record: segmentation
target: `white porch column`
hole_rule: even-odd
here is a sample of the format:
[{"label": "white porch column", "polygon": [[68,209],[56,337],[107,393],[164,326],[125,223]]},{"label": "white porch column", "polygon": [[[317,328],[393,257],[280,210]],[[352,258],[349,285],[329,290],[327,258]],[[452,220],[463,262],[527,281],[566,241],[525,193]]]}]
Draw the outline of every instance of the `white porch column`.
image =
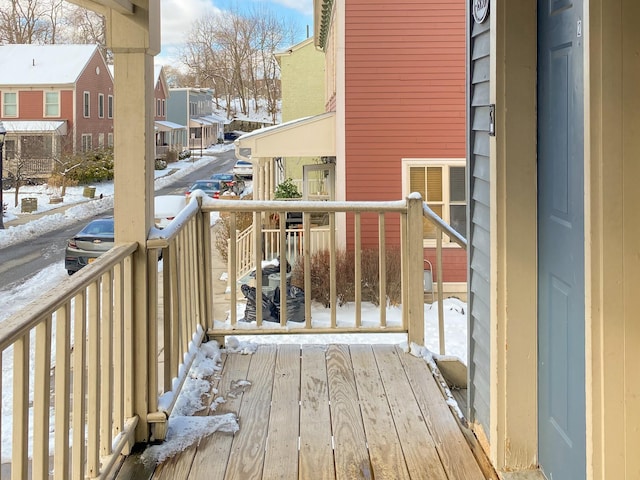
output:
[{"label": "white porch column", "polygon": [[154,375],[157,364],[155,353],[157,321],[155,297],[157,277],[156,262],[148,263],[146,244],[147,234],[153,222],[154,138],[154,87],[153,83],[154,55],[160,51],[160,0],[135,1],[134,15],[124,15],[111,10],[107,12],[107,42],[114,54],[115,85],[114,126],[115,189],[114,194],[115,237],[116,243],[133,241],[140,244],[133,261],[134,287],[132,298],[132,333],[134,345],[133,372],[132,413],[140,416],[136,434],[136,443],[149,441],[150,430],[147,421],[147,414],[156,410],[157,392]]}]

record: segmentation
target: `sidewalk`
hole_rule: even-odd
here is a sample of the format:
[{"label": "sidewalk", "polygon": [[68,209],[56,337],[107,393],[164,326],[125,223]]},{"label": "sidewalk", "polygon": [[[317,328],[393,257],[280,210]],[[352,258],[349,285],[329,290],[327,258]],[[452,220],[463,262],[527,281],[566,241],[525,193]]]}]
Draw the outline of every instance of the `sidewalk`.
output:
[{"label": "sidewalk", "polygon": [[78,203],[74,203],[70,204],[62,204],[58,207],[39,212],[19,214],[18,218],[3,222],[6,227],[14,226],[23,225],[46,216],[51,215],[58,213],[64,214],[65,211],[70,208],[78,205]]}]

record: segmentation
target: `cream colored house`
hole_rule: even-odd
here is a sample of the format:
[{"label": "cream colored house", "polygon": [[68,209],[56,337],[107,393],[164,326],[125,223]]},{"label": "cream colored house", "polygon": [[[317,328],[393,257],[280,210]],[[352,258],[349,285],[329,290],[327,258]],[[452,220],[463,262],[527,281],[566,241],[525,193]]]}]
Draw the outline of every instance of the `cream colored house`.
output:
[{"label": "cream colored house", "polygon": [[[325,112],[325,69],[324,56],[320,50],[316,50],[312,36],[299,43],[275,55],[281,69],[282,112],[282,123],[301,118],[320,114]],[[283,158],[283,171],[279,172],[282,179],[289,177],[295,180],[301,185],[303,164],[316,163],[320,161],[319,157],[289,157]]]}]

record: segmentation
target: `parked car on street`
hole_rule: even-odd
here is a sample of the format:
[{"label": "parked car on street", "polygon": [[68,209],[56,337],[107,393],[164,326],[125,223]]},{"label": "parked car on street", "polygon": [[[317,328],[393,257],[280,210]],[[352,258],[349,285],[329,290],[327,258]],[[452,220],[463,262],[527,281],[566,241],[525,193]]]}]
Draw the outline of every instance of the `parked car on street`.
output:
[{"label": "parked car on street", "polygon": [[113,247],[114,243],[114,220],[112,216],[91,221],[79,232],[72,238],[67,241],[67,246],[65,250],[65,268],[70,276],[71,275],[92,262],[101,255]]},{"label": "parked car on street", "polygon": [[220,192],[230,191],[236,195],[240,195],[244,191],[245,187],[245,183],[243,179],[232,173],[216,173],[211,176],[211,180],[217,180],[221,182],[225,188]]},{"label": "parked car on street", "polygon": [[253,179],[253,165],[251,162],[243,160],[237,160],[233,168],[233,173],[239,177],[245,179]]},{"label": "parked car on street", "polygon": [[199,180],[193,183],[185,193],[186,197],[189,198],[192,193],[196,190],[202,190],[204,193],[213,198],[219,198],[221,193],[221,189],[223,188],[221,180],[203,179],[204,180]]}]

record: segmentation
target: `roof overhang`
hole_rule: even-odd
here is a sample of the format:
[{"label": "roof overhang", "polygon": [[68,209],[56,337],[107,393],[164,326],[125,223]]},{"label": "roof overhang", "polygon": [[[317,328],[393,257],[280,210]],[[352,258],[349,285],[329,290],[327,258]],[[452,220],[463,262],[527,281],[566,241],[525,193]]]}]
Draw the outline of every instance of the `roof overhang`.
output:
[{"label": "roof overhang", "polygon": [[24,120],[10,121],[4,120],[3,122],[8,134],[42,134],[67,135],[67,124],[66,120],[58,121],[34,120]]},{"label": "roof overhang", "polygon": [[205,126],[209,126],[213,125],[213,122],[205,119],[201,117],[197,118],[193,118],[189,119],[189,126],[193,128],[199,128]]},{"label": "roof overhang", "polygon": [[173,122],[156,120],[154,123],[157,131],[165,131],[182,130],[186,130],[187,127]]},{"label": "roof overhang", "polygon": [[243,135],[234,141],[237,155],[241,149],[251,149],[251,158],[290,157],[336,156],[335,125],[335,112],[327,112],[319,115],[297,119],[277,125],[259,129]]}]

